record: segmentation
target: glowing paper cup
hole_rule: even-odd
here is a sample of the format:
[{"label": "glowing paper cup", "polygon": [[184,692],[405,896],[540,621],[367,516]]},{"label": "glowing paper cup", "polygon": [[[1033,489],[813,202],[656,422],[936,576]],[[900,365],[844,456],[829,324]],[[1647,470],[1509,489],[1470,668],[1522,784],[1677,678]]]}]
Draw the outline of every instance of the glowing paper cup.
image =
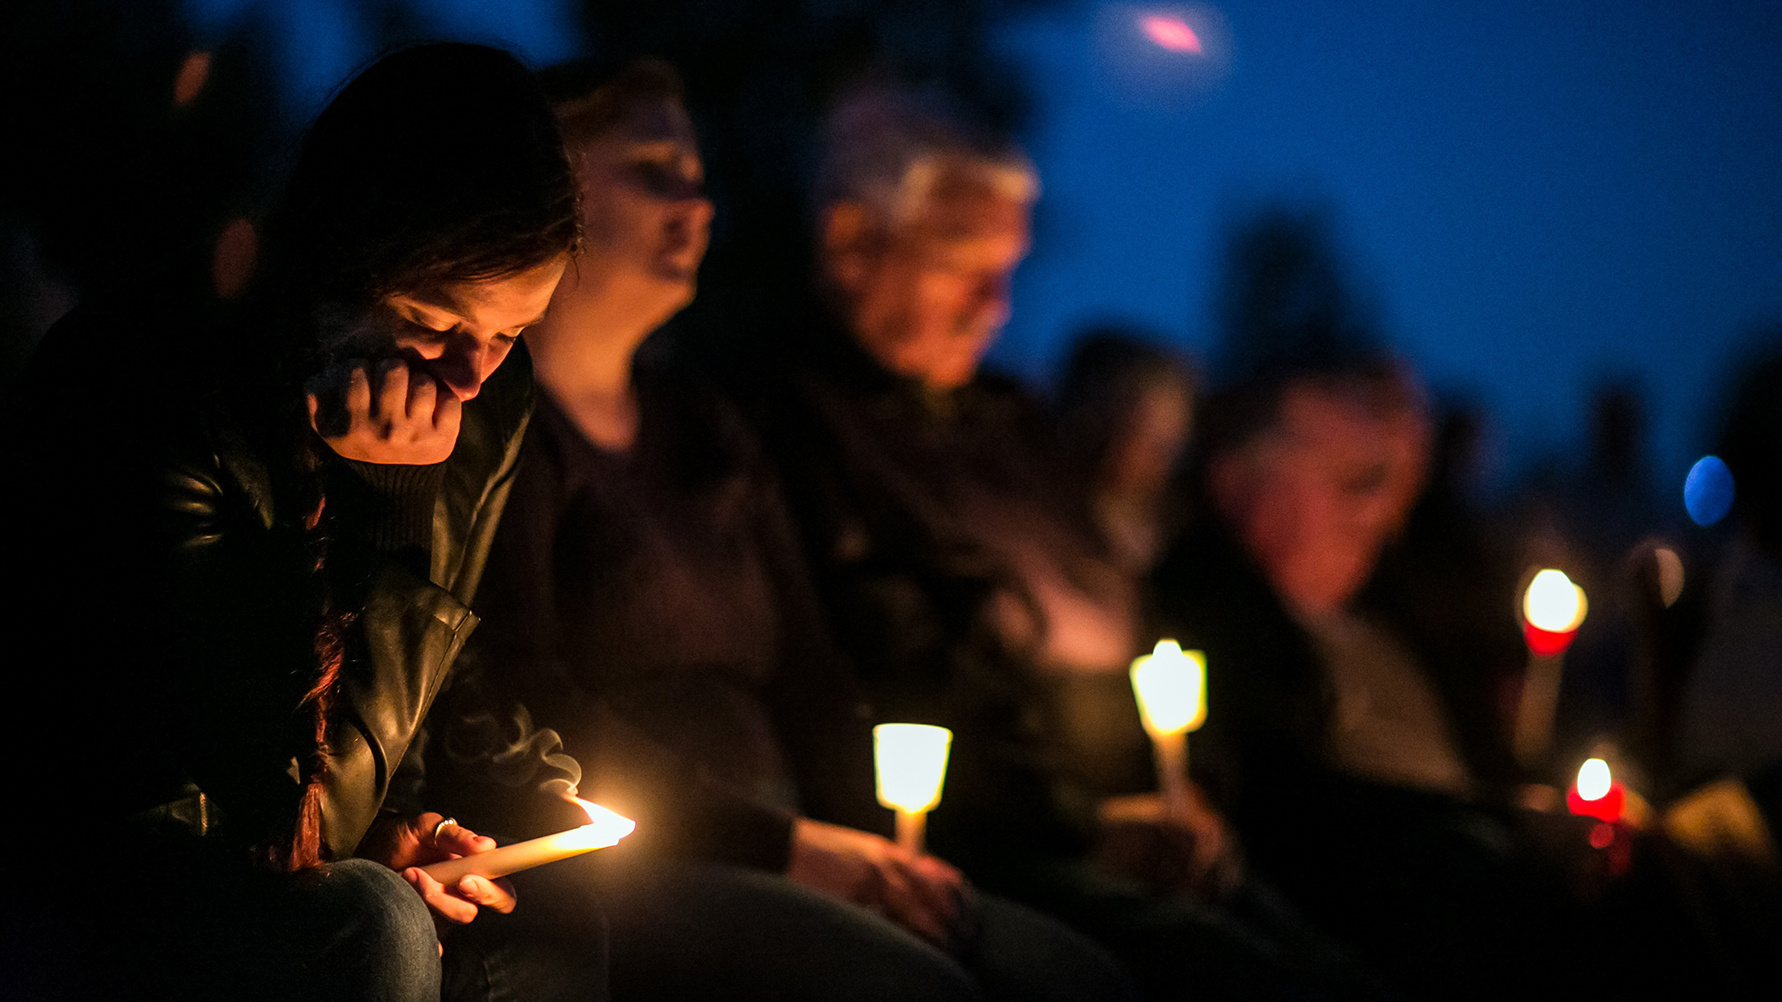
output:
[{"label": "glowing paper cup", "polygon": [[1169,811],[1180,816],[1188,810],[1187,771],[1187,732],[1200,728],[1206,717],[1205,683],[1206,675],[1204,655],[1199,651],[1183,651],[1175,640],[1158,641],[1152,654],[1140,657],[1132,663],[1130,674],[1143,725],[1152,739],[1160,786]]},{"label": "glowing paper cup", "polygon": [[884,806],[897,811],[899,843],[912,851],[920,852],[925,813],[939,803],[945,775],[952,732],[946,728],[919,724],[882,724],[873,728],[878,801]]},{"label": "glowing paper cup", "polygon": [[1183,651],[1176,641],[1165,639],[1156,645],[1152,654],[1140,657],[1131,664],[1130,676],[1144,726],[1153,738],[1163,735],[1179,734],[1198,729],[1205,721],[1205,658],[1201,651]]},{"label": "glowing paper cup", "polygon": [[490,851],[432,864],[421,868],[435,879],[449,886],[472,874],[492,879],[595,850],[612,846],[635,830],[635,822],[593,803],[575,800],[589,816],[590,824],[552,835],[500,847]]}]

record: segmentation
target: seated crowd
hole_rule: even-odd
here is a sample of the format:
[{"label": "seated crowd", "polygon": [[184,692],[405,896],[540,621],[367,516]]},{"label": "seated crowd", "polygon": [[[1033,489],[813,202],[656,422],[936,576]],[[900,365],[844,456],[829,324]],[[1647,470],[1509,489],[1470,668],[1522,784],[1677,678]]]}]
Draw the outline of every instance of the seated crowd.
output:
[{"label": "seated crowd", "polygon": [[[41,344],[10,412],[25,434],[8,443],[26,618],[64,648],[32,673],[41,701],[9,735],[24,789],[59,865],[8,854],[6,961],[24,999],[1369,999],[1571,994],[1662,983],[1712,994],[1750,989],[1765,973],[1731,946],[1677,868],[1598,875],[1577,819],[1528,807],[1542,774],[1511,756],[1505,702],[1525,667],[1510,576],[1443,504],[1431,406],[1401,361],[1364,342],[1250,357],[1205,393],[1187,362],[1109,331],[1082,344],[1055,407],[979,365],[1006,317],[1041,181],[1019,147],[942,100],[864,89],[836,103],[814,181],[810,287],[740,365],[721,370],[639,349],[693,298],[715,211],[676,72],[654,60],[531,71],[495,48],[437,43],[388,55],[344,88],[309,130],[249,290],[228,302],[160,290],[77,308]],[[1206,652],[1211,681],[1185,806],[1162,798],[1127,669],[1161,635]],[[922,850],[898,839],[874,789],[873,726],[887,721],[944,725],[954,734],[947,777]],[[437,882],[422,866],[578,825],[571,792],[637,821],[619,846],[499,878]]]}]

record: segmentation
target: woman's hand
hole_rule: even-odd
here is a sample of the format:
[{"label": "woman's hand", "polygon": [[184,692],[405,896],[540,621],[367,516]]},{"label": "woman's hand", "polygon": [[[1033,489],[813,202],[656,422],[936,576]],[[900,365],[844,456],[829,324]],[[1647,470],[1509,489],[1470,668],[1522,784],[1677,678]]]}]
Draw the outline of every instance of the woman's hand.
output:
[{"label": "woman's hand", "polygon": [[385,814],[368,833],[358,855],[394,868],[416,889],[439,921],[465,925],[475,918],[480,905],[504,914],[512,912],[517,902],[511,884],[505,879],[492,880],[478,875],[466,875],[450,887],[442,884],[420,869],[425,865],[495,849],[495,841],[456,824],[441,824],[445,819],[441,814],[429,812],[410,819]]},{"label": "woman's hand", "polygon": [[1188,893],[1207,900],[1220,900],[1234,891],[1243,879],[1242,853],[1235,835],[1197,786],[1191,785],[1186,814],[1173,815],[1160,794],[1143,794],[1110,798],[1099,805],[1100,832],[1094,855],[1104,867],[1163,890]]},{"label": "woman's hand", "polygon": [[442,390],[433,377],[402,359],[392,358],[375,363],[354,359],[332,365],[305,385],[311,425],[332,450],[344,458],[383,465],[430,465],[445,461],[453,451],[461,424],[462,403],[454,393]]},{"label": "woman's hand", "polygon": [[794,823],[792,851],[786,874],[795,883],[875,909],[924,938],[944,946],[954,941],[961,915],[961,902],[965,880],[955,868],[930,856],[913,854],[879,835],[799,817]]}]

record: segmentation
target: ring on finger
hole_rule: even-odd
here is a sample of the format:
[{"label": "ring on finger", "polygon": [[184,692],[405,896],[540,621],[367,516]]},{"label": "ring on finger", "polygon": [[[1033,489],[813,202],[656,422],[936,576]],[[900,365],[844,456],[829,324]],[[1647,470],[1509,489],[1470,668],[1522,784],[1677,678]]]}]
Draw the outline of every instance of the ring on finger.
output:
[{"label": "ring on finger", "polygon": [[432,835],[434,841],[437,842],[441,834],[446,827],[458,824],[456,819],[452,817],[441,818],[441,821],[434,827]]}]

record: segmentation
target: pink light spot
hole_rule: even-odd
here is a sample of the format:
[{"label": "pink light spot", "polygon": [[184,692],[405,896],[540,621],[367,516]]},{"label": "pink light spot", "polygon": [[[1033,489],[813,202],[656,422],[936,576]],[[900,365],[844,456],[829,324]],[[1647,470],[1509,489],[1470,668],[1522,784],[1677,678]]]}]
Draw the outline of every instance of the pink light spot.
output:
[{"label": "pink light spot", "polygon": [[1173,52],[1202,54],[1202,45],[1200,39],[1188,24],[1182,18],[1159,15],[1148,15],[1141,18],[1140,26],[1146,35],[1160,47]]}]

